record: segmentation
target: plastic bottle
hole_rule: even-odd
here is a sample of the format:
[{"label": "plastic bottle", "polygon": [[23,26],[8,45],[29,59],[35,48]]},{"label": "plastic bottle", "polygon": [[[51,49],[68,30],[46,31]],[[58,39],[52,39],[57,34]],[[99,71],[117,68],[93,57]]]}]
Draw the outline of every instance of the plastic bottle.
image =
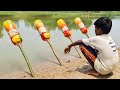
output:
[{"label": "plastic bottle", "polygon": [[49,39],[50,37],[50,33],[48,33],[44,25],[41,20],[37,19],[39,20],[35,20],[34,25],[37,30],[41,36],[42,40],[45,41]]},{"label": "plastic bottle", "polygon": [[84,34],[88,33],[88,30],[82,21],[79,17],[78,17],[74,19],[74,22],[79,28],[83,35]]},{"label": "plastic bottle", "polygon": [[7,20],[3,22],[3,25],[7,32],[11,40],[14,45],[17,45],[22,43],[22,39],[19,33],[17,32],[16,27],[12,21],[11,20]]},{"label": "plastic bottle", "polygon": [[69,38],[72,34],[72,33],[68,28],[66,24],[63,19],[59,19],[57,22],[58,27],[61,29],[65,37]]}]

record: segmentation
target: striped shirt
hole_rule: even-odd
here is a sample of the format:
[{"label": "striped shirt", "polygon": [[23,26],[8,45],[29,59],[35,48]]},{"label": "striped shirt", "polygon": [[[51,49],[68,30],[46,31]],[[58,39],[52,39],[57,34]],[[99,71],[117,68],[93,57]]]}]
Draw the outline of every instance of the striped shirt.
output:
[{"label": "striped shirt", "polygon": [[94,67],[96,70],[98,72],[103,75],[105,75],[113,71],[113,70],[119,62],[119,58],[118,51],[116,47],[116,45],[112,38],[107,34],[102,34],[104,35],[95,36],[88,39],[84,39],[82,40],[84,44],[89,45],[93,47],[98,50],[97,57],[94,63]]}]

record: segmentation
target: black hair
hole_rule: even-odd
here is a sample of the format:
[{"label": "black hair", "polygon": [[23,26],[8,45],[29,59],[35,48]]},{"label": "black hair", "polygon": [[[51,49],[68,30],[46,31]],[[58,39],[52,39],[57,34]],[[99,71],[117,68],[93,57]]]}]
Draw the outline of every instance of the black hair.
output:
[{"label": "black hair", "polygon": [[97,28],[101,28],[101,29],[103,32],[103,34],[108,34],[110,31],[112,26],[112,22],[110,18],[106,17],[102,17],[98,19],[94,22],[94,24]]}]

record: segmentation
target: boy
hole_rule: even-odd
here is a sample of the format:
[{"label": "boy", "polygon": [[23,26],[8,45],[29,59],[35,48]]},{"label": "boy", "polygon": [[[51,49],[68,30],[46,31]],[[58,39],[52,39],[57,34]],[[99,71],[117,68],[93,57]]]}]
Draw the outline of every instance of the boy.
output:
[{"label": "boy", "polygon": [[70,52],[71,47],[74,46],[79,45],[81,51],[92,67],[93,68],[85,72],[86,74],[97,75],[106,75],[112,72],[117,64],[118,64],[119,60],[118,51],[116,47],[115,43],[112,39],[111,36],[108,35],[110,31],[112,26],[112,22],[111,19],[110,19],[106,17],[102,17],[98,19],[94,22],[95,28],[95,34],[97,35],[88,39],[84,39],[80,40],[77,41],[72,44],[68,45],[68,47],[64,49],[64,52],[65,54]]}]

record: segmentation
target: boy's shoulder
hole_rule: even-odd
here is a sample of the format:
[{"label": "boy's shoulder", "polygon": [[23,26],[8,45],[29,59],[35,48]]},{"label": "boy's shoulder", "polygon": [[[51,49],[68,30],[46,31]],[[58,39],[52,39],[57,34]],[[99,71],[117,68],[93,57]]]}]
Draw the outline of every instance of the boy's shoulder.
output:
[{"label": "boy's shoulder", "polygon": [[98,36],[94,37],[96,38],[100,38],[105,39],[111,39],[113,38],[109,35],[107,34],[103,34]]},{"label": "boy's shoulder", "polygon": [[94,36],[92,37],[88,38],[90,39],[98,39],[102,37],[100,36]]},{"label": "boy's shoulder", "polygon": [[102,35],[104,34],[95,36],[89,38],[89,40],[100,41],[113,40],[111,36],[106,34],[107,35]]}]

